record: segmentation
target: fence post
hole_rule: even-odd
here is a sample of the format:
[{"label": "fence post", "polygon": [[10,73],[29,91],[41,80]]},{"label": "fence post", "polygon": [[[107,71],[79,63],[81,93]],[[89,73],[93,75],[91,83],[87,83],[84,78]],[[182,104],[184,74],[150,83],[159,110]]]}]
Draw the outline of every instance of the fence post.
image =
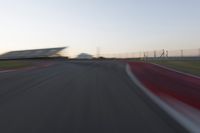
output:
[{"label": "fence post", "polygon": [[183,57],[183,50],[181,50],[181,57]]},{"label": "fence post", "polygon": [[156,50],[154,50],[154,61],[156,58]]},{"label": "fence post", "polygon": [[144,61],[147,62],[147,55],[145,51],[144,54]]},{"label": "fence post", "polygon": [[199,58],[200,56],[200,47],[199,49]]},{"label": "fence post", "polygon": [[165,53],[166,53],[165,57],[166,55],[166,58],[168,58],[168,54],[169,54],[167,49]]}]

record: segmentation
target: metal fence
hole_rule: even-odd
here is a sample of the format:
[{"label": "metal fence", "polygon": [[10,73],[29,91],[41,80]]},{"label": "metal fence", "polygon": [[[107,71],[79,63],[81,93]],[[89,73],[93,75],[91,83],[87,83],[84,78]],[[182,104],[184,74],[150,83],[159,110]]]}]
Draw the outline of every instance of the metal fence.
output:
[{"label": "metal fence", "polygon": [[172,59],[189,60],[200,60],[200,48],[198,49],[188,49],[172,50],[166,50],[166,49],[150,51],[137,52],[127,53],[121,53],[107,54],[103,54],[99,55],[102,57],[109,58],[133,58],[148,59],[152,59],[156,60],[163,59],[161,60],[165,59],[172,60]]}]

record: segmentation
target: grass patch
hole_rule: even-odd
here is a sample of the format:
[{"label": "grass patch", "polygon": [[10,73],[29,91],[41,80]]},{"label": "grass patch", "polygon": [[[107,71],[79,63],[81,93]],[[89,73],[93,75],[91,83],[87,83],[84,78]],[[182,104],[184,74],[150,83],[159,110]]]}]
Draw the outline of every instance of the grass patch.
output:
[{"label": "grass patch", "polygon": [[164,60],[162,61],[152,61],[152,63],[154,63],[169,67],[170,68],[172,68],[176,70],[188,73],[195,75],[200,76],[200,61],[168,61]]},{"label": "grass patch", "polygon": [[22,61],[0,61],[0,69],[14,69],[26,67],[31,65],[31,63],[30,62]]}]

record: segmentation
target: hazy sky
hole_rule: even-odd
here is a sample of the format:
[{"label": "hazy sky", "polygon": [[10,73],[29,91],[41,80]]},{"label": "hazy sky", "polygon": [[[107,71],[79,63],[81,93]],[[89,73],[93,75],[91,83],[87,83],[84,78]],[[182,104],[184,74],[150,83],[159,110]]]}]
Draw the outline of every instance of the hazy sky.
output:
[{"label": "hazy sky", "polygon": [[200,48],[200,0],[0,0],[0,53],[11,50],[13,50],[65,46],[69,46],[68,52],[70,52],[70,57],[81,52],[87,52],[92,54],[96,54],[96,47],[100,47],[102,53],[119,53],[145,50],[164,49],[177,49]]}]

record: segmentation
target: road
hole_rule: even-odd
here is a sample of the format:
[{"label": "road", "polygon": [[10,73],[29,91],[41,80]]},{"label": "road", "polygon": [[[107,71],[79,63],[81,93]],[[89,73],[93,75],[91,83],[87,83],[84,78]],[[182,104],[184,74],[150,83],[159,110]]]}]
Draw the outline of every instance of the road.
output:
[{"label": "road", "polygon": [[79,132],[84,133],[126,133],[130,132],[159,133],[169,133],[186,132],[183,128],[149,99],[129,78],[125,72],[123,63],[120,64],[114,61],[107,62],[107,61],[102,62],[76,61],[67,62],[59,61],[53,65],[43,68],[39,68],[31,70],[19,71],[4,73],[0,73],[0,133],[62,133],[66,132],[73,133]]}]

